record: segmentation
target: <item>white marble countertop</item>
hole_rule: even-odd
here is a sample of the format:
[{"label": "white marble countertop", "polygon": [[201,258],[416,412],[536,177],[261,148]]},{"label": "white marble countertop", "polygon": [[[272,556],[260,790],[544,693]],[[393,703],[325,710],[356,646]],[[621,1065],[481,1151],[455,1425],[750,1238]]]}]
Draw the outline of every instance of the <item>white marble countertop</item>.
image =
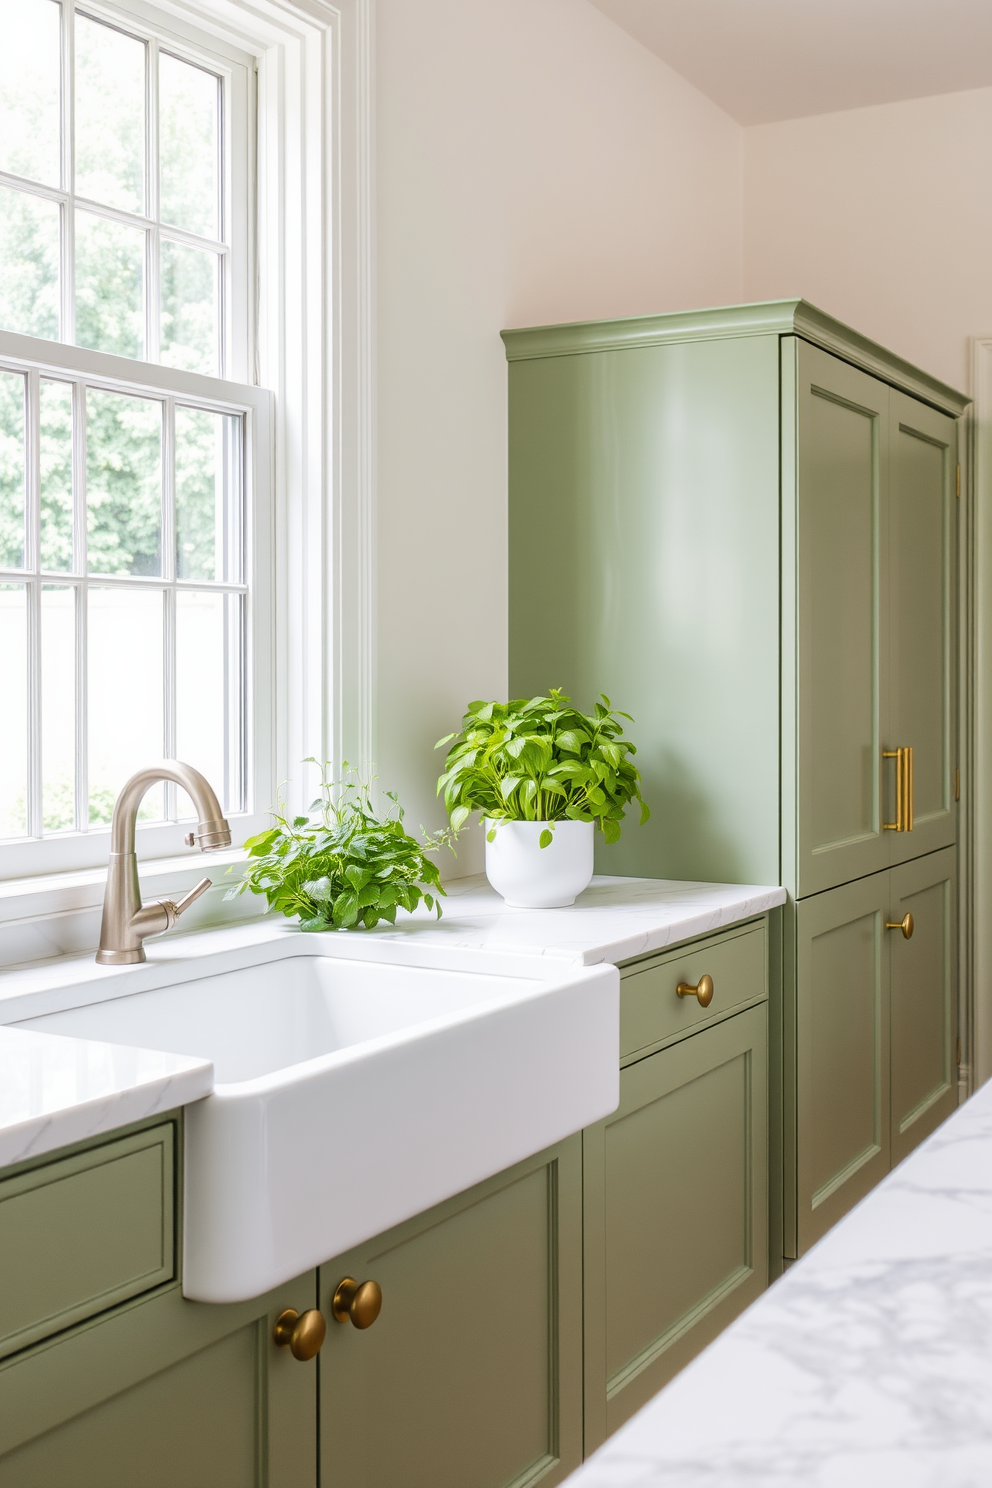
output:
[{"label": "white marble countertop", "polygon": [[214,1087],[213,1066],[208,1060],[0,1026],[0,1168],[200,1099]]},{"label": "white marble countertop", "polygon": [[567,1480],[569,1488],[825,1488],[986,1488],[992,1481],[992,1081],[981,1089],[675,1379]]},{"label": "white marble countertop", "polygon": [[[201,1098],[214,1088],[210,1062],[10,1027],[22,1020],[174,984],[270,958],[274,944],[299,933],[294,924],[273,916],[184,935],[171,935],[147,942],[147,963],[132,967],[99,967],[91,956],[63,957],[7,971],[0,978],[0,1166]],[[558,957],[584,965],[623,961],[755,916],[785,901],[785,891],[776,887],[720,885],[626,878],[597,878],[572,907],[553,910],[510,910],[481,877],[451,882],[440,922],[423,909],[393,927],[321,936],[321,954],[379,961],[436,962],[499,973],[523,955]]]}]

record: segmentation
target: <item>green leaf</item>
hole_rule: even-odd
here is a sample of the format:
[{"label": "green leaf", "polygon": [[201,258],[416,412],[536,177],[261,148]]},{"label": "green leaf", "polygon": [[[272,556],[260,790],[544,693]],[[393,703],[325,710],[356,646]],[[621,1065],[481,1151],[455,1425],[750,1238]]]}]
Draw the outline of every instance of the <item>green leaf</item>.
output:
[{"label": "green leaf", "polygon": [[547,828],[540,833],[539,840],[539,848],[543,849],[551,845],[553,841],[553,832]]}]

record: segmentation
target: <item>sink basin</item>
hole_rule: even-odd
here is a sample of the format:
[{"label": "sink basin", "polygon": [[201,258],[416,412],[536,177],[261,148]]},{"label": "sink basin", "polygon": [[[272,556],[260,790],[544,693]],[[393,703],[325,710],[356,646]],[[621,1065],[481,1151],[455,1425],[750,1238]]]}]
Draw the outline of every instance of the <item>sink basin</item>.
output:
[{"label": "sink basin", "polygon": [[338,937],[312,936],[273,945],[255,965],[188,978],[180,983],[25,1020],[20,1027],[211,1059],[216,1074],[213,1093],[186,1108],[183,1293],[199,1301],[228,1302],[254,1297],[551,1144],[617,1108],[619,974],[612,965],[587,968],[523,957],[510,975],[461,966],[343,958]]}]

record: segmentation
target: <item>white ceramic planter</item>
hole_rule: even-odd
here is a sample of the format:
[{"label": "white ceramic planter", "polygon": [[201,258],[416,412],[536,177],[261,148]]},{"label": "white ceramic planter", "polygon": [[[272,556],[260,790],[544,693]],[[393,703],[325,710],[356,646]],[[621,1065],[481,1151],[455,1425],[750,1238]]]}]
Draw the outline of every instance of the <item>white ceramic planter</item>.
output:
[{"label": "white ceramic planter", "polygon": [[[496,823],[487,820],[484,824],[486,832],[486,874],[491,885],[511,907],[544,908],[569,906],[588,885],[593,874],[595,823],[565,820],[552,824],[553,836],[551,844],[542,849],[539,845],[540,834],[549,828],[548,822],[503,821]],[[495,825],[495,840],[489,841],[488,836]]]}]

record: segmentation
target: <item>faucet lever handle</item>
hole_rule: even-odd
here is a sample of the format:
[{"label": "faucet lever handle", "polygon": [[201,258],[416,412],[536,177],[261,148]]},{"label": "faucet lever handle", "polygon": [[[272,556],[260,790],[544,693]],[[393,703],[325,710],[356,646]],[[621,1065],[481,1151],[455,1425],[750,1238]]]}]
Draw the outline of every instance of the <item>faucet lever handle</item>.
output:
[{"label": "faucet lever handle", "polygon": [[174,910],[177,918],[183,914],[206,890],[212,887],[212,880],[208,877],[204,877],[186,894],[174,904]]}]

